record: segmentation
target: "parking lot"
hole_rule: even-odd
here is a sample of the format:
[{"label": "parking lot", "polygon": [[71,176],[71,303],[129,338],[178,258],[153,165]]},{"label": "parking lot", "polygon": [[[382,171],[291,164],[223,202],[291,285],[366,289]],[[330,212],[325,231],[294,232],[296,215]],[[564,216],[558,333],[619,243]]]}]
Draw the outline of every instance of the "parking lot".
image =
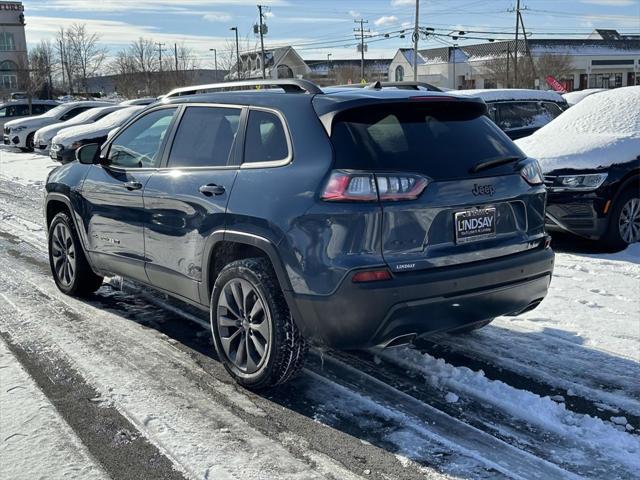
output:
[{"label": "parking lot", "polygon": [[2,444],[9,478],[41,460],[25,446],[38,444],[61,472],[82,473],[82,478],[453,478],[466,477],[481,478],[631,478],[638,475],[640,460],[640,351],[640,244],[635,244],[618,253],[608,253],[574,237],[555,235],[552,245],[557,255],[550,293],[537,309],[516,317],[501,317],[483,329],[465,336],[439,335],[417,340],[415,347],[341,352],[313,348],[303,375],[283,387],[259,395],[240,388],[230,379],[215,356],[206,314],[120,278],[112,278],[86,302],[65,296],[57,290],[49,272],[43,216],[43,186],[48,170],[55,165],[47,155],[0,149],[0,365],[12,374],[3,377],[2,400],[18,413],[10,427],[13,439]]}]

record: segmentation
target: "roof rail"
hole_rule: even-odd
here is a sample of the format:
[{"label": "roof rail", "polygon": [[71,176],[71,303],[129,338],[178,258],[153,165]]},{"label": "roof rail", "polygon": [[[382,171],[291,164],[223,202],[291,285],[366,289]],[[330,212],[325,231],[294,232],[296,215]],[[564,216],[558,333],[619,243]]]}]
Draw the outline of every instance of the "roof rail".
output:
[{"label": "roof rail", "polygon": [[419,90],[422,88],[430,91],[434,91],[441,92],[442,90],[435,86],[425,82],[413,81],[405,81],[383,82],[377,81],[367,85],[363,88],[374,89],[379,89],[387,87],[395,87],[401,89]]},{"label": "roof rail", "polygon": [[270,87],[281,88],[287,93],[301,93],[320,94],[324,93],[317,85],[307,80],[297,79],[282,79],[270,80],[251,80],[198,85],[177,88],[172,90],[162,97],[164,99],[181,96],[190,95],[215,91],[232,91],[245,90],[258,87]]}]

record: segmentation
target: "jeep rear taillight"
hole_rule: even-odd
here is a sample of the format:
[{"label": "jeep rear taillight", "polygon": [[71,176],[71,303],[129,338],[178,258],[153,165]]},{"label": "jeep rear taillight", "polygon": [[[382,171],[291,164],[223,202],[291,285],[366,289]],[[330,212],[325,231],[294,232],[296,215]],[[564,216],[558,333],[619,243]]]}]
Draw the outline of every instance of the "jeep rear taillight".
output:
[{"label": "jeep rear taillight", "polygon": [[328,201],[349,202],[353,201],[368,202],[379,200],[384,201],[398,201],[413,200],[419,197],[429,183],[429,179],[421,175],[416,174],[333,171],[321,196],[323,200]]}]

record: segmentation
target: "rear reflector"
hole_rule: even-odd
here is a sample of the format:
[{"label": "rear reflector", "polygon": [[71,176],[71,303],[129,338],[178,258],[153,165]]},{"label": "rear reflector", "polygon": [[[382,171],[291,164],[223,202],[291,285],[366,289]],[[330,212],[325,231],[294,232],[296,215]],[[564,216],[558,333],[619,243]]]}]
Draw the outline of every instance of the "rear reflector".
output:
[{"label": "rear reflector", "polygon": [[352,278],[352,283],[360,283],[380,281],[389,280],[392,278],[391,272],[387,269],[381,270],[375,270],[363,271],[355,273]]}]

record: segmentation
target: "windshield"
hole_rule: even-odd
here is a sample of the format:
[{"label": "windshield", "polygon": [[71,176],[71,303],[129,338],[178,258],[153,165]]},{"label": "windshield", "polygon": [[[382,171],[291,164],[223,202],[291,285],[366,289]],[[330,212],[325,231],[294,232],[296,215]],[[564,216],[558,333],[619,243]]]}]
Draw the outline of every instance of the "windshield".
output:
[{"label": "windshield", "polygon": [[65,112],[69,109],[69,104],[65,104],[54,107],[50,110],[41,116],[46,117],[55,117]]},{"label": "windshield", "polygon": [[[525,157],[522,153],[504,133],[491,122],[476,105],[452,102],[410,103],[375,105],[348,110],[337,116],[331,138],[335,152],[335,168],[362,170],[416,172],[424,174],[434,179],[452,178],[469,176],[469,170],[478,163],[492,159],[507,157]],[[513,167],[505,165],[500,168],[512,171]]]}]

